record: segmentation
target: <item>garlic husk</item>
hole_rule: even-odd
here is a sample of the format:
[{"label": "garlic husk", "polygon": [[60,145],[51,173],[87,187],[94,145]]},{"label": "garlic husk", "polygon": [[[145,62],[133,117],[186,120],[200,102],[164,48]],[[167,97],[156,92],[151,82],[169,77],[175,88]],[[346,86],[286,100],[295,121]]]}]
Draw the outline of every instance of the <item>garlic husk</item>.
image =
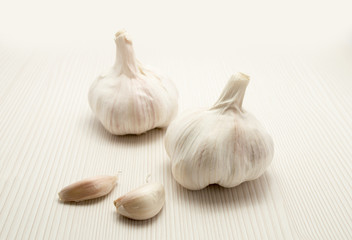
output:
[{"label": "garlic husk", "polygon": [[117,176],[109,176],[103,175],[105,176],[97,176],[89,178],[84,179],[75,183],[69,185],[62,189],[58,194],[61,201],[66,202],[71,201],[78,202],[82,201],[97,198],[109,194],[116,184]]},{"label": "garlic husk", "polygon": [[90,107],[105,128],[111,133],[116,135],[135,134],[140,134],[157,127],[162,128],[168,126],[177,114],[178,106],[178,93],[176,88],[171,80],[145,67],[136,59],[132,42],[126,31],[120,31],[115,34],[116,54],[115,64],[106,73],[99,76],[92,84],[89,90],[88,98]]},{"label": "garlic husk", "polygon": [[148,183],[144,185],[133,190],[122,196],[114,201],[114,204],[118,213],[126,217],[136,220],[145,220],[153,217],[159,213],[163,206],[165,202],[165,193],[164,186],[159,183]]},{"label": "garlic husk", "polygon": [[180,116],[171,123],[167,130],[165,138],[165,148],[171,160],[172,169],[172,173],[177,182],[186,188],[193,190],[199,190],[211,184],[218,184],[224,187],[234,187],[245,181],[256,179],[263,174],[272,161],[274,152],[273,140],[257,119],[251,114],[242,108],[242,103],[246,88],[249,82],[249,76],[241,73],[237,73],[232,76],[225,87],[220,97],[213,107],[207,110],[188,111]]}]

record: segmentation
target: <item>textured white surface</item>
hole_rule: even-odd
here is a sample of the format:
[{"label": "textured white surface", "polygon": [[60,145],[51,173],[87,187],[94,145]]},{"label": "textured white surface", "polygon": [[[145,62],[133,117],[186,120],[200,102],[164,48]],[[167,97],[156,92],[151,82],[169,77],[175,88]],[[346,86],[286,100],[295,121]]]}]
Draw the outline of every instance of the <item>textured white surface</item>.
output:
[{"label": "textured white surface", "polygon": [[[348,33],[346,20],[348,5],[338,5],[336,1],[321,6],[319,12],[313,3],[297,2],[295,6],[274,5],[272,13],[267,5],[252,9],[252,4],[239,6],[181,2],[177,5],[154,1],[155,6],[130,2],[122,4],[85,4],[85,11],[81,11],[82,2],[48,5],[40,1],[25,3],[18,9],[19,1],[13,1],[5,8],[1,8],[0,77],[0,239],[234,239],[352,239],[352,233],[352,67],[352,51],[342,33]],[[172,77],[180,93],[180,111],[193,107],[210,106],[215,102],[232,72],[241,71],[251,76],[243,106],[255,115],[273,136],[275,147],[274,160],[266,173],[260,178],[231,189],[212,186],[200,191],[187,191],[173,180],[163,144],[164,130],[153,130],[140,136],[115,137],[109,134],[94,117],[88,105],[87,95],[90,84],[98,74],[113,63],[114,50],[113,33],[122,27],[132,32],[138,58]],[[141,222],[129,220],[117,215],[112,200],[143,183],[149,173],[152,181],[159,181],[165,185],[166,201],[164,208],[156,218]],[[86,177],[102,174],[113,174],[122,171],[117,187],[107,197],[78,204],[60,204],[56,193],[68,184]],[[311,50],[309,43],[315,43],[317,39],[323,39],[325,46]],[[15,10],[23,17],[9,14]],[[295,45],[306,41],[305,47]],[[246,23],[246,13],[251,14]],[[14,21],[4,21],[10,16]],[[335,39],[342,37],[341,44]],[[314,18],[309,10],[314,9]]]},{"label": "textured white surface", "polygon": [[[1,48],[0,144],[1,190],[0,207],[0,238],[70,239],[104,238],[201,238],[223,239],[237,237],[242,239],[323,238],[346,239],[352,237],[351,181],[351,144],[352,140],[351,119],[351,83],[352,71],[348,66],[351,62],[351,57],[342,59],[344,55],[337,55],[333,58],[314,57],[315,61],[296,57],[255,57],[236,56],[242,60],[228,59],[226,63],[212,60],[205,60],[189,71],[192,61],[160,60],[158,65],[175,78],[180,92],[181,110],[193,105],[206,106],[216,100],[230,73],[226,64],[230,62],[245,69],[252,77],[243,105],[257,116],[273,136],[275,144],[275,155],[272,165],[263,177],[230,190],[214,186],[201,191],[188,191],[179,186],[172,178],[163,143],[164,130],[153,130],[141,136],[115,137],[106,132],[90,111],[87,100],[87,91],[92,80],[111,59],[100,54],[63,50],[59,53],[19,52]],[[152,181],[160,181],[166,185],[166,205],[156,218],[142,222],[136,222],[117,216],[112,202],[120,195],[142,184],[150,172]],[[122,174],[115,190],[107,197],[80,204],[60,204],[56,193],[64,186],[77,180],[94,175],[117,173],[120,169]]]}]

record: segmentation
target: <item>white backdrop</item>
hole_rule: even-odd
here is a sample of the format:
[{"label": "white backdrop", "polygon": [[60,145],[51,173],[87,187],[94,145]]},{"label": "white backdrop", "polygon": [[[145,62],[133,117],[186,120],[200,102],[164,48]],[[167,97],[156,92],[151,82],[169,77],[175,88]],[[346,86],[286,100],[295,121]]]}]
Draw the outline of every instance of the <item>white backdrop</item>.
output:
[{"label": "white backdrop", "polygon": [[[352,147],[352,107],[352,22],[350,1],[200,1],[22,1],[0,1],[0,239],[206,239],[352,239]],[[90,84],[98,74],[112,64],[114,55],[114,33],[124,27],[133,39],[137,57],[143,62],[156,68],[173,79],[180,93],[180,111],[193,107],[208,106],[214,103],[231,74],[239,70],[252,76],[244,102],[244,107],[255,115],[274,137],[275,156],[271,166],[263,177],[231,189],[226,189],[215,186],[199,191],[189,191],[181,187],[173,180],[163,144],[164,130],[153,130],[141,136],[116,137],[108,134],[94,117],[88,105],[87,94]],[[152,180],[164,183],[166,192],[166,203],[159,216],[147,221],[137,222],[118,216],[112,203],[117,197],[142,184],[149,173]],[[63,186],[85,177],[102,174],[113,174],[122,171],[117,187],[107,197],[78,204],[60,204],[56,194]]]}]

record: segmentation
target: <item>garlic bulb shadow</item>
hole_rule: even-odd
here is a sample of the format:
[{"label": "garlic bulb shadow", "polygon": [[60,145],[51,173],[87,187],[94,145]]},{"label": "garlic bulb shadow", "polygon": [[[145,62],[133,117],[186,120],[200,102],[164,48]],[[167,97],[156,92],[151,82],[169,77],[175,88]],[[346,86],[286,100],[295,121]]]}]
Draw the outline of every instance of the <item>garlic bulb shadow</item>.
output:
[{"label": "garlic bulb shadow", "polygon": [[90,130],[92,135],[98,139],[108,144],[112,144],[114,145],[118,144],[123,145],[127,145],[131,146],[134,145],[138,146],[147,144],[151,144],[155,143],[159,141],[164,137],[166,130],[165,128],[155,128],[148,131],[140,135],[135,135],[131,134],[127,135],[113,135],[104,128],[101,124],[97,118],[89,113],[90,114],[86,114],[83,120],[83,127],[81,123],[81,128],[85,127],[85,131],[87,131],[87,126]]},{"label": "garlic bulb shadow", "polygon": [[225,188],[216,184],[212,184],[200,190],[189,190],[181,185],[172,177],[171,168],[171,161],[167,159],[168,162],[167,167],[166,177],[172,180],[172,188],[168,191],[173,191],[173,195],[177,198],[177,201],[188,203],[188,206],[192,208],[194,207],[208,209],[209,212],[214,211],[213,207],[226,210],[228,207],[233,206],[240,208],[244,205],[258,205],[265,201],[268,195],[271,194],[271,189],[273,182],[270,171],[266,171],[262,176],[254,180],[244,182],[235,187],[229,188]]},{"label": "garlic bulb shadow", "polygon": [[216,184],[212,184],[203,189],[198,191],[190,190],[186,189],[179,185],[178,185],[182,192],[180,192],[180,197],[184,199],[184,201],[188,201],[193,204],[202,206],[203,205],[208,205],[217,206],[221,208],[225,208],[230,205],[239,205],[239,206],[251,204],[255,205],[259,204],[263,201],[265,201],[265,195],[269,192],[270,184],[270,178],[267,172],[260,177],[254,180],[241,183],[241,184],[233,188],[225,188],[220,186]]}]

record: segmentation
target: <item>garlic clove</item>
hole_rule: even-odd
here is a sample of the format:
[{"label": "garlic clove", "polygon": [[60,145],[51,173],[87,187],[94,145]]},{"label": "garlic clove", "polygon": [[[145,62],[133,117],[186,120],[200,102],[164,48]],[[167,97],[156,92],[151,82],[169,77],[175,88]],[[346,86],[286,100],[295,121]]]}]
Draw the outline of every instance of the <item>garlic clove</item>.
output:
[{"label": "garlic clove", "polygon": [[177,114],[178,106],[178,93],[176,88],[171,80],[147,68],[136,59],[132,41],[126,31],[122,30],[115,34],[116,54],[115,62],[108,72],[98,77],[92,84],[89,90],[88,98],[90,107],[104,127],[111,133],[116,135],[135,134],[141,134],[154,128],[160,128],[168,126]]},{"label": "garlic clove", "polygon": [[184,114],[182,114],[171,123],[167,130],[165,138],[165,145],[166,151],[171,160],[172,170],[173,176],[177,182],[186,188],[193,190],[199,190],[211,184],[218,184],[224,187],[234,187],[245,181],[252,180],[261,176],[270,164],[273,158],[274,150],[273,141],[271,137],[256,118],[242,107],[243,100],[246,88],[249,82],[249,76],[242,73],[236,73],[230,79],[226,85],[221,95],[214,105],[214,106],[207,110],[190,111]]},{"label": "garlic clove", "polygon": [[164,186],[159,183],[148,183],[122,196],[114,201],[114,204],[118,213],[126,217],[136,220],[145,220],[153,217],[159,213],[163,206],[165,202],[165,193]]},{"label": "garlic clove", "polygon": [[66,202],[71,201],[78,202],[82,201],[97,198],[109,194],[116,184],[117,176],[98,176],[85,179],[69,185],[62,189],[58,194],[61,201]]}]

